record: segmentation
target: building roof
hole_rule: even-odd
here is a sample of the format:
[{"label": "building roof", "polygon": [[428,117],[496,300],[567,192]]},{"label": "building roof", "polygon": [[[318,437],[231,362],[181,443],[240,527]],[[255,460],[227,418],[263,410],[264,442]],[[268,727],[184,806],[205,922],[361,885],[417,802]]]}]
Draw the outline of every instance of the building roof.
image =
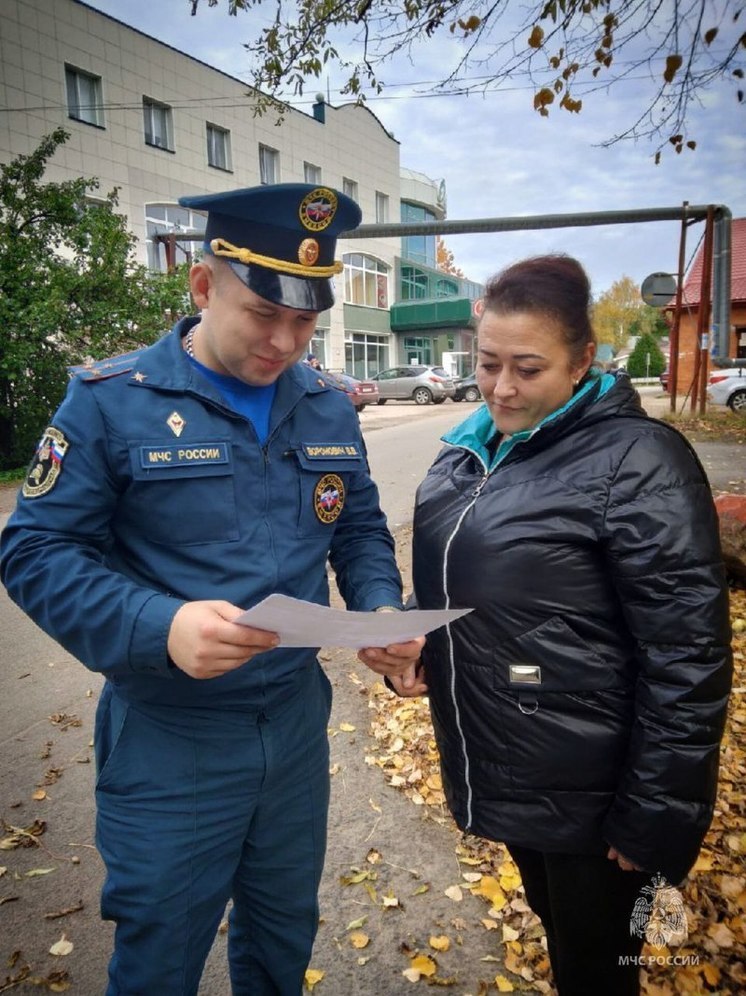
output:
[{"label": "building roof", "polygon": [[[746,217],[732,220],[731,271],[731,302],[746,302]],[[700,304],[704,246],[700,245],[695,258],[685,278],[683,290],[683,304]]]}]

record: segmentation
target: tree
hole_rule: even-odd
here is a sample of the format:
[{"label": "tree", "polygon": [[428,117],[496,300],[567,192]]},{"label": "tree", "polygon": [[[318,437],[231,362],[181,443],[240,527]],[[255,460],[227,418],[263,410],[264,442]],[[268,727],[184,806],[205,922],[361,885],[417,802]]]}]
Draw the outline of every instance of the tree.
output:
[{"label": "tree", "polygon": [[627,371],[630,377],[658,377],[664,370],[666,366],[666,361],[654,336],[649,333],[644,333],[638,340],[627,362]]},{"label": "tree", "polygon": [[464,274],[461,269],[455,265],[453,252],[447,247],[441,236],[436,236],[436,268],[441,271],[464,279]]},{"label": "tree", "polygon": [[593,307],[593,323],[599,342],[610,343],[616,351],[621,348],[632,333],[631,327],[634,322],[639,322],[646,307],[641,298],[639,286],[629,276],[624,276],[619,280],[614,282],[609,290],[601,294]]},{"label": "tree", "polygon": [[[743,103],[746,35],[740,22],[741,0],[680,0],[675,4],[651,0],[534,0],[523,8],[503,0],[361,0],[351,3],[324,0],[277,0],[273,21],[245,45],[252,61],[253,86],[269,95],[259,99],[259,111],[286,90],[301,96],[308,80],[316,80],[335,63],[348,78],[341,91],[363,101],[366,87],[379,94],[386,86],[378,71],[397,54],[414,61],[412,51],[417,43],[450,34],[457,57],[454,69],[432,88],[434,92],[464,94],[493,92],[506,81],[526,77],[533,91],[533,108],[545,117],[556,107],[570,113],[581,113],[584,98],[605,94],[609,85],[624,79],[647,77],[650,83],[633,122],[600,144],[642,138],[659,141],[656,162],[667,142],[678,152],[696,147],[696,139],[687,133],[688,110],[714,82],[730,82],[737,102]],[[224,0],[229,14],[251,13],[262,0]],[[192,16],[198,12],[200,0],[190,0]],[[209,7],[217,6],[222,0],[207,0]]]},{"label": "tree", "polygon": [[0,327],[4,331],[0,348],[0,469],[14,468],[27,462],[44,427],[64,395],[68,379],[66,366],[134,349],[159,337],[167,323],[165,311],[184,311],[188,300],[185,267],[171,275],[155,274],[133,261],[135,238],[128,230],[125,217],[115,212],[116,193],[92,201],[99,182],[81,178],[59,183],[41,182],[49,160],[69,136],[62,128],[43,139],[35,151],[0,167]]}]

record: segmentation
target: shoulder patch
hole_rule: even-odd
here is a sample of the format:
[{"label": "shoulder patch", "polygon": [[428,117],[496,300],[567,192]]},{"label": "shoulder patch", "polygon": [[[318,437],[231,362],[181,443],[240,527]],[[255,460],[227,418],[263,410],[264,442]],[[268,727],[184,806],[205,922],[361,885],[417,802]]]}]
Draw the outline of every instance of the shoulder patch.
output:
[{"label": "shoulder patch", "polygon": [[63,460],[69,447],[69,442],[63,433],[53,426],[49,426],[42,436],[31,464],[21,492],[27,498],[38,498],[51,491],[55,486],[61,472]]},{"label": "shoulder patch", "polygon": [[138,349],[133,351],[98,361],[91,360],[81,364],[68,367],[68,374],[71,379],[76,378],[86,381],[96,381],[120,375],[129,372],[135,367],[137,360],[144,350]]}]

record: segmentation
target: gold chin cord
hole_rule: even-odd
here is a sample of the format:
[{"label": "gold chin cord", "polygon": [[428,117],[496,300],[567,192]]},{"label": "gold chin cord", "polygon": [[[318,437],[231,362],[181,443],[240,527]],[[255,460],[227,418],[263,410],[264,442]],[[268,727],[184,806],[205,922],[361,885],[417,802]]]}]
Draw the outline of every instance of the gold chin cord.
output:
[{"label": "gold chin cord", "polygon": [[220,238],[211,239],[210,246],[213,255],[234,259],[246,265],[255,264],[271,270],[296,276],[309,277],[330,277],[343,272],[344,264],[340,261],[335,261],[331,266],[310,266],[300,263],[277,259],[256,253],[247,248],[238,247]]}]

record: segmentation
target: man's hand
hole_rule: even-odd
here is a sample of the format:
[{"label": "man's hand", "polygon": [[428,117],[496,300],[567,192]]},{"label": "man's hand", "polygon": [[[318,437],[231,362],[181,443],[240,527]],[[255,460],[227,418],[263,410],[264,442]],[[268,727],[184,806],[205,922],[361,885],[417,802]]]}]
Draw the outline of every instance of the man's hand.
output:
[{"label": "man's hand", "polygon": [[243,611],[225,600],[187,602],[179,609],[173,619],[169,633],[167,647],[170,658],[177,667],[193,678],[198,679],[214,678],[239,667],[258,654],[273,648],[279,644],[278,634],[237,624],[233,621]]}]

